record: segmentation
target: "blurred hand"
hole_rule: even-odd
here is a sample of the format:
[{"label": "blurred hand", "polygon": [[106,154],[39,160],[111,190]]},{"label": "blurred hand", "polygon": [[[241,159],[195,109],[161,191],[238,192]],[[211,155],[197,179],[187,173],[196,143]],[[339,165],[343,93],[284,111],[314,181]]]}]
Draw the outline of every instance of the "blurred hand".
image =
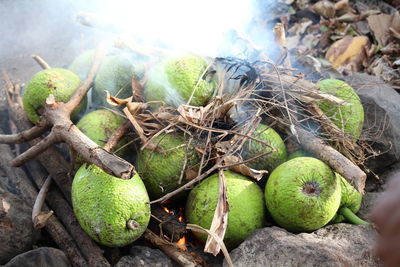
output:
[{"label": "blurred hand", "polygon": [[387,185],[387,189],[382,198],[374,208],[371,215],[372,220],[378,229],[380,236],[378,239],[376,247],[378,257],[380,257],[387,267],[396,267],[400,266],[400,174],[397,174]]}]

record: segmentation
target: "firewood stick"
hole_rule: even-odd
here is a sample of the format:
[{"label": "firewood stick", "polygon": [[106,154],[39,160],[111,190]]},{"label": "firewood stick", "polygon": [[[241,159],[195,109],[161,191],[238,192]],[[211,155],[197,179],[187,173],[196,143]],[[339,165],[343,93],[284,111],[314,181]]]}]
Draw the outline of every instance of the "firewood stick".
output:
[{"label": "firewood stick", "polygon": [[143,235],[145,239],[155,246],[161,250],[181,266],[184,267],[199,267],[203,265],[197,263],[194,259],[192,255],[184,251],[179,250],[179,248],[168,242],[164,240],[157,235],[151,231],[147,229]]},{"label": "firewood stick", "polygon": [[310,152],[318,158],[323,161],[340,174],[354,186],[360,193],[364,193],[365,184],[366,178],[366,174],[356,165],[333,148],[325,144],[322,140],[315,136],[311,133],[305,130],[300,127],[296,127],[297,129],[299,139],[301,144],[306,150]]},{"label": "firewood stick", "polygon": [[39,154],[43,153],[46,150],[58,141],[56,136],[53,131],[50,134],[39,141],[36,145],[32,146],[27,150],[15,158],[12,162],[12,166],[17,167],[19,167]]},{"label": "firewood stick", "polygon": [[[85,259],[87,260],[90,266],[111,266],[105,258],[104,258],[102,249],[86,234],[80,226],[69,203],[64,199],[61,193],[58,189],[53,187],[48,193],[47,203],[55,212],[55,213],[76,242]],[[26,166],[33,180],[37,184],[41,184],[46,174],[38,161],[32,161]]]},{"label": "firewood stick", "polygon": [[[10,163],[13,157],[10,147],[7,145],[0,144],[0,149],[2,152],[0,158],[0,164],[5,171],[7,175],[17,186],[24,200],[29,204],[33,206],[37,195],[37,191],[34,187],[30,182],[28,177],[24,171],[20,168],[14,168],[10,167]],[[67,256],[70,260],[73,266],[87,266],[87,263],[81,254],[77,246],[74,241],[56,217],[52,215],[48,220],[44,229],[49,233],[57,245],[65,252]],[[48,208],[45,204],[45,209],[48,210]]]},{"label": "firewood stick", "polygon": [[6,135],[0,135],[0,143],[9,144],[18,144],[30,141],[31,140],[40,136],[48,130],[49,130],[50,126],[47,122],[43,121],[33,127],[27,130],[23,131],[20,132],[16,134]]},{"label": "firewood stick", "polygon": [[130,122],[129,120],[126,120],[110,137],[107,141],[107,143],[103,146],[104,150],[109,151],[114,150],[112,149],[116,146],[123,136],[127,133],[131,123]]},{"label": "firewood stick", "polygon": [[32,57],[43,69],[47,69],[51,68],[49,64],[38,55],[32,55]]},{"label": "firewood stick", "polygon": [[32,219],[34,226],[35,229],[39,229],[45,226],[47,221],[53,213],[53,211],[43,214],[41,211],[45,201],[45,199],[51,184],[51,176],[48,176],[40,189],[32,209]]}]

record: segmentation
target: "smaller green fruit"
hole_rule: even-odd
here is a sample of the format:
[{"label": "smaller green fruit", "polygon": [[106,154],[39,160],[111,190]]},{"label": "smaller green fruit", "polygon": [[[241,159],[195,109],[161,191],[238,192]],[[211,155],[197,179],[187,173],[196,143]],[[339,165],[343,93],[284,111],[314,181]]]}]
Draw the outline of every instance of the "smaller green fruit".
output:
[{"label": "smaller green fruit", "polygon": [[311,155],[307,152],[301,149],[299,149],[289,155],[287,159],[288,161],[295,158],[300,157],[311,157]]},{"label": "smaller green fruit", "polygon": [[210,77],[211,72],[207,72],[208,62],[201,57],[193,54],[190,54],[179,58],[169,59],[161,63],[159,66],[155,67],[145,88],[145,96],[147,101],[163,101],[168,104],[173,106],[177,106],[181,104],[186,104],[193,93],[193,96],[189,104],[195,106],[205,106],[212,96],[217,85],[216,77],[212,75]]},{"label": "smaller green fruit", "polygon": [[94,82],[94,88],[92,96],[93,102],[95,104],[105,106],[107,105],[106,99],[106,95],[105,91],[109,91],[110,95],[120,98],[126,98],[132,95],[131,84],[133,76],[137,75],[135,67],[129,59],[125,57],[121,56],[106,56],[103,61],[99,69]]},{"label": "smaller green fruit", "polygon": [[362,202],[362,194],[355,189],[348,181],[339,174],[335,173],[336,176],[340,178],[341,184],[341,200],[340,207],[337,213],[333,219],[332,219],[331,223],[338,223],[342,222],[346,220],[354,224],[369,224],[362,220],[355,215],[359,210],[361,206]]},{"label": "smaller green fruit", "polygon": [[82,53],[77,57],[74,60],[71,64],[68,69],[77,74],[83,82],[86,78],[88,73],[89,72],[93,62],[95,54],[95,50],[89,50]]},{"label": "smaller green fruit", "polygon": [[252,135],[252,137],[256,138],[268,144],[270,147],[263,144],[254,140],[249,140],[244,144],[242,156],[244,160],[252,158],[262,153],[274,150],[276,151],[265,155],[254,160],[248,163],[247,165],[252,168],[259,170],[266,170],[271,171],[281,164],[286,161],[287,157],[286,147],[282,139],[278,133],[274,130],[266,125],[260,124],[257,128]]},{"label": "smaller green fruit", "polygon": [[[113,133],[124,123],[125,119],[117,114],[109,110],[101,109],[89,113],[82,117],[76,125],[81,131],[99,146],[104,146]],[[123,138],[114,149],[117,150],[129,141],[125,138]],[[121,149],[116,155],[123,156],[127,153],[127,149]],[[80,159],[78,164],[83,162]]]},{"label": "smaller green fruit", "polygon": [[[49,68],[51,69],[46,69],[39,72],[34,75],[25,87],[24,90],[22,99],[23,103],[23,107],[29,119],[32,123],[36,123],[40,120],[40,116],[38,112],[45,105],[47,97],[51,94],[53,94],[57,102],[68,102],[71,97],[81,84],[81,81],[77,75],[69,70],[58,68]],[[86,97],[72,114],[72,118],[76,118],[78,114],[86,109]]]},{"label": "smaller green fruit", "polygon": [[94,165],[87,166],[85,163],[77,172],[74,178],[72,186],[72,199],[73,209],[79,223],[88,235],[97,242],[103,245],[113,247],[118,247],[128,245],[140,237],[146,229],[151,216],[149,200],[145,187],[138,174],[128,180],[119,179],[106,173],[98,167]]},{"label": "smaller green fruit", "polygon": [[325,163],[317,159],[308,157],[299,157],[286,162],[278,166],[271,174],[267,182],[265,193],[266,205],[274,220],[281,226],[290,231],[296,232],[309,231],[313,231],[327,224],[334,216],[339,207],[341,198],[341,193],[340,180]]},{"label": "smaller green fruit", "polygon": [[342,99],[351,105],[347,106],[339,105],[325,101],[321,101],[319,105],[321,109],[332,121],[336,125],[345,133],[357,139],[361,134],[364,121],[364,110],[359,97],[356,92],[351,86],[344,82],[340,80],[334,79],[326,79],[317,83],[321,91],[332,94],[337,97]]},{"label": "smaller green fruit", "polygon": [[[199,161],[198,155],[193,147],[187,147],[187,140],[182,136],[175,134],[162,134],[153,139],[152,143],[156,145],[164,151],[164,153],[162,153],[148,149],[139,152],[136,161],[136,167],[139,174],[142,178],[149,193],[151,199],[156,199],[176,189],[186,183],[185,174],[186,170],[190,169],[196,165]],[[183,170],[182,184],[179,184],[179,180],[181,176]],[[186,169],[182,170],[185,166],[185,160],[186,162]]]},{"label": "smaller green fruit", "polygon": [[[227,189],[227,197],[229,208],[227,229],[224,238],[224,242],[228,249],[232,249],[237,246],[242,242],[255,230],[264,226],[265,216],[265,209],[263,193],[260,187],[255,183],[244,176],[230,171],[224,171]],[[214,174],[204,180],[193,189],[189,194],[186,205],[186,216],[189,222],[200,226],[206,229],[210,229],[218,200],[219,190],[219,178],[218,174]],[[205,242],[207,238],[205,234],[193,233],[200,239]]]}]

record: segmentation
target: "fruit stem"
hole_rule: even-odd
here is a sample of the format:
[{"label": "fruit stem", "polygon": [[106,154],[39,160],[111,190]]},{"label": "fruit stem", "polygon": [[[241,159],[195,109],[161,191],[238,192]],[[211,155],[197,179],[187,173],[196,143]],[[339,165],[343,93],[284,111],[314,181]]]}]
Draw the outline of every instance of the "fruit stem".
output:
[{"label": "fruit stem", "polygon": [[343,207],[339,209],[338,213],[345,217],[349,222],[353,224],[365,225],[369,225],[371,224],[367,222],[358,217],[354,212],[350,209],[346,207]]},{"label": "fruit stem", "polygon": [[134,220],[131,219],[127,221],[126,225],[128,229],[133,230],[138,230],[140,227],[139,223]]}]

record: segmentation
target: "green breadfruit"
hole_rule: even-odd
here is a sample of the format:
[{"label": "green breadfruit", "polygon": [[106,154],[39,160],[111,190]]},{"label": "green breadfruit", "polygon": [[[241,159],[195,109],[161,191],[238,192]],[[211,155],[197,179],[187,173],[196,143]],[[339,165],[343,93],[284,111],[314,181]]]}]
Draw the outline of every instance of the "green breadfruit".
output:
[{"label": "green breadfruit", "polygon": [[286,161],[287,157],[286,147],[282,139],[278,133],[274,130],[266,125],[260,124],[254,132],[253,131],[252,137],[256,138],[268,144],[270,147],[251,139],[246,142],[243,147],[243,151],[242,155],[244,160],[246,160],[268,151],[277,150],[274,152],[272,152],[256,159],[248,163],[247,165],[252,168],[259,170],[266,170],[271,171],[281,164]]},{"label": "green breadfruit", "polygon": [[336,215],[331,221],[331,223],[338,223],[342,222],[346,220],[354,224],[369,224],[362,220],[355,215],[359,210],[361,206],[362,202],[362,194],[355,189],[348,181],[339,174],[335,173],[336,176],[340,179],[341,183],[341,200],[340,207]]},{"label": "green breadfruit", "polygon": [[[263,192],[258,185],[244,176],[230,171],[224,171],[227,189],[227,198],[229,206],[228,223],[224,239],[224,242],[229,250],[237,246],[242,242],[255,230],[264,226],[265,216],[265,209]],[[186,205],[186,214],[187,220],[191,223],[196,224],[206,229],[210,229],[218,200],[219,190],[219,178],[218,174],[214,174],[204,180],[193,189],[189,194]],[[205,242],[208,236],[198,233],[193,233],[200,239]]]},{"label": "green breadfruit", "polygon": [[[63,102],[68,102],[71,97],[81,84],[81,81],[77,75],[69,70],[58,68],[51,68],[40,71],[33,76],[24,89],[22,100],[24,109],[29,119],[32,123],[37,123],[41,116],[37,113],[45,104],[46,99],[50,94],[54,95],[56,101]],[[79,113],[85,110],[87,102],[86,97],[72,114],[72,118],[75,119]]]},{"label": "green breadfruit", "polygon": [[92,99],[94,104],[105,106],[107,105],[106,99],[106,95],[105,91],[109,91],[111,96],[115,96],[119,98],[126,98],[132,95],[132,91],[131,87],[132,77],[138,74],[137,73],[135,67],[129,59],[125,57],[121,56],[106,56],[103,61],[97,73],[94,83],[94,89],[92,93]]},{"label": "green breadfruit", "polygon": [[313,231],[322,227],[328,223],[335,215],[339,207],[341,199],[341,191],[340,180],[325,163],[317,159],[306,157],[299,157],[286,162],[277,167],[271,174],[267,182],[265,193],[266,203],[267,208],[276,222],[281,226],[290,231],[296,232],[309,231]]},{"label": "green breadfruit", "polygon": [[208,65],[207,61],[200,57],[199,56],[190,54],[183,57],[167,60],[155,68],[151,74],[145,88],[145,96],[147,101],[163,101],[169,105],[176,106],[187,102],[193,93],[193,96],[189,104],[195,106],[205,106],[212,96],[217,85],[216,76],[210,76],[211,71],[207,71]]},{"label": "green breadfruit", "polygon": [[[128,245],[140,237],[146,229],[149,222],[151,213],[150,210],[149,198],[144,185],[138,174],[128,180],[119,179],[108,174],[95,165],[86,166],[86,163],[77,172],[74,178],[72,186],[72,201],[74,212],[81,226],[89,236],[97,242],[103,245],[113,247],[118,247]],[[133,229],[127,227],[131,223]]]},{"label": "green breadfruit", "polygon": [[155,144],[165,152],[163,153],[157,152],[146,148],[138,153],[136,161],[136,169],[143,180],[149,193],[151,199],[155,199],[161,197],[167,193],[176,189],[185,183],[185,174],[183,177],[182,184],[178,184],[182,173],[182,170],[185,166],[185,157],[186,159],[186,170],[183,170],[184,175],[188,169],[195,168],[197,163],[199,163],[199,158],[193,147],[185,145],[186,141],[184,137],[174,134],[163,134],[153,139],[152,143]]},{"label": "green breadfruit", "polygon": [[361,134],[364,121],[364,110],[359,97],[355,91],[351,86],[344,82],[340,80],[334,79],[326,79],[321,81],[317,84],[321,91],[332,94],[337,97],[342,99],[351,105],[347,106],[339,105],[331,103],[326,101],[322,101],[319,105],[321,109],[332,121],[336,125],[345,133],[357,139]]},{"label": "green breadfruit", "polygon": [[[109,110],[102,109],[100,110],[93,111],[83,116],[76,125],[81,131],[99,146],[104,146],[113,133],[124,123],[125,119],[117,114]],[[123,138],[114,149],[117,150],[128,142],[128,138]],[[127,149],[122,149],[116,154],[120,156],[124,156],[128,152]],[[82,163],[82,159],[77,159],[78,165]]]},{"label": "green breadfruit", "polygon": [[85,80],[93,62],[95,54],[95,50],[89,50],[82,53],[77,57],[74,60],[68,68],[70,70],[78,75],[83,82]]},{"label": "green breadfruit", "polygon": [[289,155],[287,159],[288,161],[295,158],[300,157],[311,157],[310,153],[307,152],[301,149],[299,149]]}]

